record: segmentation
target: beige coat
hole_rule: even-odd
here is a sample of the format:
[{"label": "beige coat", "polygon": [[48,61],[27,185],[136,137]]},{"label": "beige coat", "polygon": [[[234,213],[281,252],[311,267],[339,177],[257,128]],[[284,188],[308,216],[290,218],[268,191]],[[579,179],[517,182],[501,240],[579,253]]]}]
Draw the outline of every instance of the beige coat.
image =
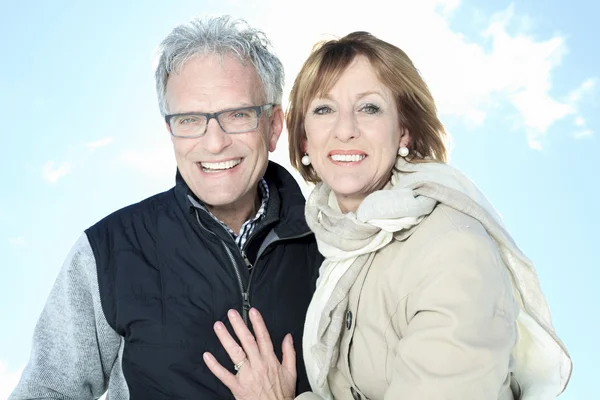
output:
[{"label": "beige coat", "polygon": [[[510,400],[519,398],[518,384],[512,377],[512,350],[517,339],[516,323],[519,307],[514,297],[510,277],[495,244],[478,221],[445,205],[438,205],[434,211],[418,225],[409,237],[400,237],[376,253],[371,263],[364,268],[350,291],[345,330],[342,335],[339,361],[327,377],[334,399],[469,400]],[[305,400],[320,399],[314,393],[304,393],[297,398]]]}]

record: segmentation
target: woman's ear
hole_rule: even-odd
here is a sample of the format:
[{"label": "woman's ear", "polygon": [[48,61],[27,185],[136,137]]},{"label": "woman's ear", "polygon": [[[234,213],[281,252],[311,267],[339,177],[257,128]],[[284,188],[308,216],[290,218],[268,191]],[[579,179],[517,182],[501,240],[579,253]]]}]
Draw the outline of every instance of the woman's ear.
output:
[{"label": "woman's ear", "polygon": [[401,128],[401,133],[399,147],[404,147],[409,148],[412,143],[412,139],[409,131],[405,128]]}]

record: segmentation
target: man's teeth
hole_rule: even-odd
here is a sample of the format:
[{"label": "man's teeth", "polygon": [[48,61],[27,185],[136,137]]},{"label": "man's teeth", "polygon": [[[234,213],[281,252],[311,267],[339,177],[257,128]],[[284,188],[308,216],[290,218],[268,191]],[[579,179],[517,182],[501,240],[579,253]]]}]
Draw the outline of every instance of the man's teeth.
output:
[{"label": "man's teeth", "polygon": [[360,161],[366,157],[366,155],[359,155],[357,154],[347,155],[335,154],[337,155],[332,155],[330,156],[332,160],[340,162],[356,162]]},{"label": "man's teeth", "polygon": [[236,159],[238,160],[230,160],[222,162],[213,163],[205,162],[200,163],[202,167],[204,170],[217,171],[230,169],[238,165],[241,161],[241,159]]}]

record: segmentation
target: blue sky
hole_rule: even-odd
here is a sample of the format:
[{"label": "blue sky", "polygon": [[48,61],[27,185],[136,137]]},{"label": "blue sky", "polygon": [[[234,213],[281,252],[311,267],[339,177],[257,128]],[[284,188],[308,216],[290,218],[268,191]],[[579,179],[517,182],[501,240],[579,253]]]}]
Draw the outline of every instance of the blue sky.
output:
[{"label": "blue sky", "polygon": [[[522,249],[535,263],[553,314],[556,329],[571,352],[576,370],[563,400],[600,398],[598,386],[600,346],[598,342],[600,295],[594,284],[600,282],[600,263],[596,254],[600,211],[595,202],[600,194],[598,187],[600,118],[600,56],[597,50],[599,3],[591,0],[557,1],[489,1],[461,0],[401,1],[394,12],[378,3],[305,0],[284,5],[275,1],[106,1],[98,2],[1,0],[0,5],[0,119],[2,123],[0,169],[1,182],[0,215],[0,399],[9,393],[27,360],[33,327],[69,248],[85,228],[112,211],[172,186],[175,171],[170,141],[158,111],[153,80],[153,52],[157,44],[177,24],[199,14],[231,13],[246,19],[269,34],[287,69],[287,89],[314,42],[330,35],[342,35],[354,30],[367,30],[405,49],[430,85],[453,141],[451,163],[465,171],[491,199]],[[286,139],[282,139],[273,159],[286,164]]]}]

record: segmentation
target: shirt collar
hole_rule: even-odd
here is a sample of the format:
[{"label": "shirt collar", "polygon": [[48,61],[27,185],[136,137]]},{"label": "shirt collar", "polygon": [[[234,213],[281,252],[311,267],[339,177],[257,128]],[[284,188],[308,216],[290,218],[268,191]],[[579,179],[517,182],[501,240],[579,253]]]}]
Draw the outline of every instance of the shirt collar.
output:
[{"label": "shirt collar", "polygon": [[[261,199],[261,204],[255,216],[244,222],[240,231],[241,232],[245,231],[245,226],[250,225],[253,229],[253,226],[261,219],[265,217],[270,194],[269,195],[269,190],[268,185],[265,179],[261,178],[258,185],[260,195]],[[215,220],[219,223],[235,238],[236,236],[232,230],[209,211],[206,206],[197,201],[194,197],[188,194],[188,198],[193,207],[200,209],[206,212]]]}]

